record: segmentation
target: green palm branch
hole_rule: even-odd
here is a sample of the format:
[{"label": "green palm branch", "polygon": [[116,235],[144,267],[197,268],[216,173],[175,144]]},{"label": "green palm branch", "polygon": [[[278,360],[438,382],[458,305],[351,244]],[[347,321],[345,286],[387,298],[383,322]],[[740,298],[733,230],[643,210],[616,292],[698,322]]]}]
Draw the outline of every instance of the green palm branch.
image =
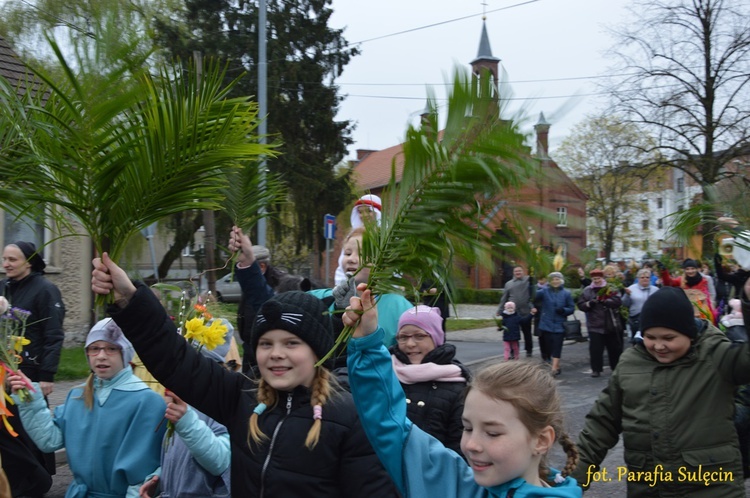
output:
[{"label": "green palm branch", "polygon": [[[423,281],[429,281],[449,293],[454,286],[449,282],[454,261],[459,258],[469,263],[491,267],[492,257],[499,249],[496,236],[487,223],[487,213],[502,204],[506,219],[513,219],[513,209],[503,200],[507,194],[521,188],[533,173],[534,168],[522,135],[513,121],[501,120],[493,83],[487,74],[478,79],[457,70],[448,103],[445,129],[438,134],[439,113],[433,111],[421,128],[409,127],[403,147],[403,173],[399,182],[393,162],[391,179],[383,194],[383,212],[380,227],[371,225],[365,230],[360,255],[362,265],[371,269],[368,284],[375,294],[401,293],[417,301]],[[354,329],[347,327],[339,336],[329,356],[345,345]],[[502,248],[516,250],[527,245],[517,231],[517,238]],[[430,99],[432,109],[436,109],[434,99]]]},{"label": "green palm branch", "polygon": [[247,232],[264,216],[268,216],[268,212],[264,208],[270,205],[282,202],[286,199],[286,189],[279,176],[267,171],[260,172],[260,166],[256,161],[242,166],[229,172],[227,177],[228,181],[226,186],[222,190],[224,197],[222,204],[222,209],[232,220],[235,224]]},{"label": "green palm branch", "polygon": [[120,256],[129,238],[145,227],[173,213],[193,209],[221,209],[229,173],[262,154],[273,155],[273,147],[258,144],[252,137],[257,124],[257,106],[247,98],[228,98],[231,85],[224,85],[225,67],[215,62],[185,71],[178,65],[162,64],[147,71],[144,61],[125,59],[118,65],[109,61],[106,71],[93,66],[80,57],[71,65],[53,40],[49,42],[57,57],[58,66],[51,71],[33,70],[46,91],[27,96],[21,103],[11,95],[7,84],[0,87],[4,94],[0,106],[0,129],[13,131],[2,139],[9,147],[0,151],[0,181],[5,186],[13,184],[22,186],[23,198],[0,197],[1,207],[22,208],[37,205],[58,207],[61,220],[75,219],[91,238],[97,251],[108,251],[115,261]]}]

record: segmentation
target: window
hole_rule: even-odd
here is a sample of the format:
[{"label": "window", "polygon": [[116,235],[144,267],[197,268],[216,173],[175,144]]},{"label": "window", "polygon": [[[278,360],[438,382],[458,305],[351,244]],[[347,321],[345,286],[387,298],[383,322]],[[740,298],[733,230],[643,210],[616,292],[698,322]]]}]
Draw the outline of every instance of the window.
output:
[{"label": "window", "polygon": [[661,218],[657,220],[657,228],[659,229],[663,229],[663,218],[662,220]]},{"label": "window", "polygon": [[647,240],[643,240],[642,244],[642,248],[644,251],[648,251],[649,249],[649,241]]},{"label": "window", "polygon": [[4,214],[3,246],[16,241],[24,241],[33,242],[37,248],[43,247],[45,243],[45,231],[44,224],[26,216],[22,216],[19,218],[17,214],[10,211],[5,211]]},{"label": "window", "polygon": [[627,252],[629,249],[629,245],[628,241],[624,241],[622,245],[622,248],[623,252]]},{"label": "window", "polygon": [[648,219],[644,219],[643,221],[642,219],[642,229],[644,230],[648,230],[649,228],[649,221]]},{"label": "window", "polygon": [[684,206],[685,205],[682,204],[678,205],[677,209],[678,211],[682,211],[684,210]]},{"label": "window", "polygon": [[684,192],[684,186],[685,188],[684,181],[684,177],[679,177],[681,178],[677,178],[676,189],[678,193],[680,193]]},{"label": "window", "polygon": [[657,197],[657,207],[658,209],[662,209],[663,207],[663,200],[660,196],[658,199]]},{"label": "window", "polygon": [[33,242],[40,254],[47,264],[49,264],[50,250],[45,245],[51,236],[47,232],[43,223],[28,216],[21,215],[20,217],[15,213],[11,211],[4,211],[3,218],[3,246],[21,240],[28,242]]},{"label": "window", "polygon": [[625,232],[629,232],[629,221],[625,221],[622,226],[623,226],[623,231]]},{"label": "window", "polygon": [[190,243],[188,243],[183,249],[181,255],[184,257],[190,257],[192,254],[192,248]]},{"label": "window", "polygon": [[565,207],[558,207],[557,210],[557,226],[561,226],[564,227],[568,226],[567,217],[567,208]]}]

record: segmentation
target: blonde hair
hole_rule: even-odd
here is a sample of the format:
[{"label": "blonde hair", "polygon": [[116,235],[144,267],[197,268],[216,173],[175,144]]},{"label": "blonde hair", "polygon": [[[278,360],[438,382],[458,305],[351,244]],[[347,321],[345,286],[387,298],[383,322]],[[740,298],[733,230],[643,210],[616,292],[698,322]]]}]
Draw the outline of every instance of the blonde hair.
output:
[{"label": "blonde hair", "polygon": [[[561,402],[556,383],[549,368],[537,362],[525,361],[514,361],[494,364],[482,369],[470,383],[467,392],[474,388],[492,399],[505,401],[514,406],[520,419],[531,435],[538,435],[545,427],[551,426],[555,433],[555,438],[561,445],[567,456],[566,464],[560,473],[565,477],[571,474],[577,465],[579,456],[577,448],[563,428],[563,416]],[[546,453],[539,463],[539,478],[552,485],[554,476],[550,476]]]},{"label": "blonde hair", "polygon": [[602,270],[604,273],[605,278],[612,278],[617,276],[618,272],[620,272],[619,268],[617,266],[610,264],[608,264],[604,266]]},{"label": "blonde hair", "polygon": [[82,397],[85,405],[88,410],[92,410],[94,401],[93,402],[94,392],[94,382],[95,376],[93,372],[91,372],[88,377],[84,386]]},{"label": "blonde hair", "polygon": [[[322,415],[323,407],[336,391],[337,382],[327,369],[323,367],[316,367],[316,372],[312,384],[310,404],[313,408],[313,423],[307,434],[305,445],[310,451],[315,447],[319,440],[322,423],[322,416],[318,417],[315,412]],[[253,445],[258,446],[268,440],[268,436],[262,432],[258,423],[259,415],[258,411],[254,411],[249,419],[247,443],[252,449]],[[261,378],[259,382],[256,396],[258,403],[271,407],[275,406],[279,400],[277,391]]]},{"label": "blonde hair", "polygon": [[351,238],[359,236],[364,236],[362,235],[366,232],[364,227],[358,227],[350,230],[348,234],[346,236],[344,240],[344,242],[348,242]]}]

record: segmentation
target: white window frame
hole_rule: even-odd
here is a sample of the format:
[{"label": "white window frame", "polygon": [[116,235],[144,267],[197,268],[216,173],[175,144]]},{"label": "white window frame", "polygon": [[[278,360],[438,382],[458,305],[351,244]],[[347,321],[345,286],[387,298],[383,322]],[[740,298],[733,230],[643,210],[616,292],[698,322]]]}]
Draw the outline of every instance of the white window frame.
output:
[{"label": "white window frame", "polygon": [[568,225],[567,207],[558,207],[557,210],[557,225],[555,226],[562,227],[567,227]]}]

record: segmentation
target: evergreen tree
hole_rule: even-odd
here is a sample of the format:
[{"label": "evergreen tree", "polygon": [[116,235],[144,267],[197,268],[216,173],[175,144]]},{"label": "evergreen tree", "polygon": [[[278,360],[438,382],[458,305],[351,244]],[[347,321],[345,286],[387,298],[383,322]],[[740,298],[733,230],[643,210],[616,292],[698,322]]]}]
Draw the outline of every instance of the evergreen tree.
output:
[{"label": "evergreen tree", "polygon": [[[304,0],[293,2],[269,0],[267,8],[267,51],[268,125],[269,141],[281,141],[280,156],[268,160],[269,170],[281,174],[293,201],[296,225],[293,229],[298,250],[315,247],[316,237],[321,237],[322,220],[324,213],[339,213],[352,197],[348,174],[337,175],[335,169],[345,155],[347,145],[351,144],[352,122],[334,120],[341,100],[335,81],[351,58],[359,51],[348,46],[342,31],[327,26],[331,15],[330,0]],[[183,60],[189,60],[196,49],[208,57],[214,56],[231,61],[230,78],[244,71],[248,73],[234,89],[235,94],[256,95],[258,86],[258,2],[239,0],[185,0],[184,11],[172,22],[156,19],[156,28],[160,43]],[[275,232],[281,234],[283,227],[276,223]]]}]

